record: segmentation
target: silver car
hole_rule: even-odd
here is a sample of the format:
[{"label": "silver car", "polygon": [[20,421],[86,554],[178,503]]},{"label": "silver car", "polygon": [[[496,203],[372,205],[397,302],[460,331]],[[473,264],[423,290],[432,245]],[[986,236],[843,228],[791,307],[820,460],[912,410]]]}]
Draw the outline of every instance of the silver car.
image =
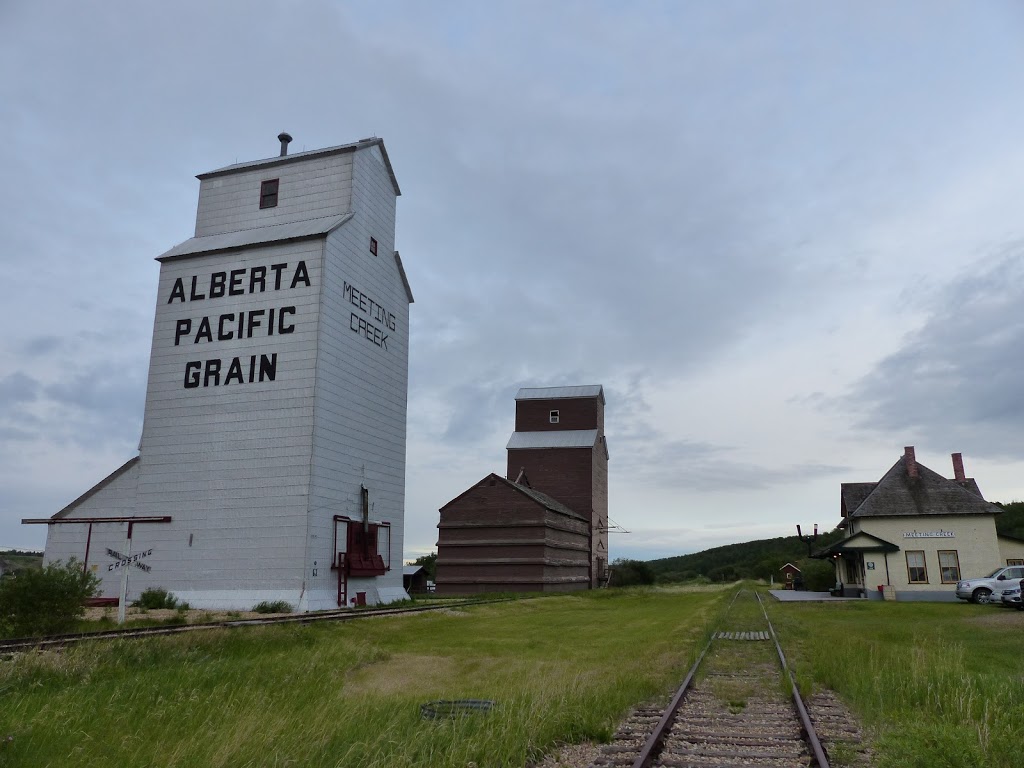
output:
[{"label": "silver car", "polygon": [[1000,603],[1003,591],[1007,589],[1018,588],[1020,579],[1024,579],[1024,566],[1001,566],[983,578],[960,580],[956,586],[956,597],[976,603],[985,604],[992,602]]},{"label": "silver car", "polygon": [[1001,596],[1001,602],[1004,607],[1014,607],[1020,610],[1024,610],[1024,602],[1022,602],[1022,588],[1024,588],[1024,579],[1022,579],[1018,586],[1010,588],[1004,589]]}]

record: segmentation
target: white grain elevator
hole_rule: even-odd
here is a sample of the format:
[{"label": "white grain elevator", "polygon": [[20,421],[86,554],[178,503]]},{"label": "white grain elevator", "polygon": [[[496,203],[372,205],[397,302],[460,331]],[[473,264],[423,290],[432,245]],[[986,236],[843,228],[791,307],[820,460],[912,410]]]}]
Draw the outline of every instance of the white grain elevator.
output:
[{"label": "white grain elevator", "polygon": [[[281,134],[281,155],[201,173],[195,236],[162,254],[140,453],[48,520],[46,561],[76,557],[103,578],[103,595],[117,595],[124,567],[131,569],[129,600],[148,587],[164,587],[194,607],[246,609],[263,600],[285,600],[300,610],[332,608],[358,600],[386,603],[405,596],[402,581],[410,288],[395,243],[396,198],[401,194],[382,139],[375,139],[288,155],[288,134]],[[127,539],[128,520],[166,520],[163,524],[134,525],[130,545]]]}]

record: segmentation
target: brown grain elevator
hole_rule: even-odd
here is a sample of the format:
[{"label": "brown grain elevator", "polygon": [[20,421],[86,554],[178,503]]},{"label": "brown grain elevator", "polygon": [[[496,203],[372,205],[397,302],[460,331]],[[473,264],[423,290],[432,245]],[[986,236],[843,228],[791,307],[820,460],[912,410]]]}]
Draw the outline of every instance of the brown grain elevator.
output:
[{"label": "brown grain elevator", "polygon": [[492,473],[440,509],[436,587],[438,594],[456,594],[507,591],[567,591],[593,588],[605,583],[608,561],[608,453],[604,430],[604,393],[601,385],[520,389],[516,396],[515,430],[507,443],[507,472],[504,478]]}]

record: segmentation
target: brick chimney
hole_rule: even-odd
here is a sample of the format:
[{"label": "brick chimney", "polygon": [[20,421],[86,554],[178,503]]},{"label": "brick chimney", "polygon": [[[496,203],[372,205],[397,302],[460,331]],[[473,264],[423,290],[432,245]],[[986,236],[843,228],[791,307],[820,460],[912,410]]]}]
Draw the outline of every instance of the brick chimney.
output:
[{"label": "brick chimney", "polygon": [[962,453],[952,453],[952,460],[954,472],[954,480],[959,483],[964,483],[966,480],[962,456]]},{"label": "brick chimney", "polygon": [[915,454],[915,450],[913,446],[906,446],[905,449],[904,460],[906,467],[907,473],[910,478],[917,478],[919,475]]}]

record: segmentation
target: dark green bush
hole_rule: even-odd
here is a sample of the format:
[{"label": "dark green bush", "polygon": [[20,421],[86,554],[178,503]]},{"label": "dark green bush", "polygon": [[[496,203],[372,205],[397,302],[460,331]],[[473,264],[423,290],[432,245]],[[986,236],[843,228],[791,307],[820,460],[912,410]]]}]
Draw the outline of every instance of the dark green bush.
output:
[{"label": "dark green bush", "polygon": [[147,588],[133,604],[133,606],[148,609],[174,609],[177,605],[177,598],[165,589],[161,588]]},{"label": "dark green bush", "polygon": [[57,634],[71,630],[84,613],[84,601],[97,593],[100,582],[95,574],[84,570],[78,561],[71,559],[65,563],[57,561],[38,569],[27,569],[10,578],[0,580],[0,636],[15,637]]},{"label": "dark green bush", "polygon": [[263,601],[254,606],[251,611],[264,614],[277,613],[292,613],[294,609],[290,603],[282,600],[276,601]]},{"label": "dark green bush", "polygon": [[805,589],[809,591],[826,591],[834,587],[836,583],[834,567],[831,562],[806,559],[799,562]]},{"label": "dark green bush", "polygon": [[655,572],[648,563],[629,559],[616,559],[611,565],[612,572],[610,586],[617,587],[640,585],[650,585],[655,583]]}]

